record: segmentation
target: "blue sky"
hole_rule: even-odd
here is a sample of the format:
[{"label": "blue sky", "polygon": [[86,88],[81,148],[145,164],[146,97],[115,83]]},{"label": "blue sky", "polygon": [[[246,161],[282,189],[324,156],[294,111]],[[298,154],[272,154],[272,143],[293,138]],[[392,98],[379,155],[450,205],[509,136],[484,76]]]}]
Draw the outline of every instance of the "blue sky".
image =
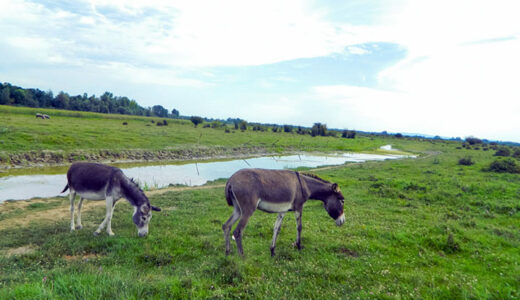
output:
[{"label": "blue sky", "polygon": [[520,68],[520,22],[516,12],[520,11],[519,1],[444,1],[399,0],[395,1],[237,1],[133,1],[125,0],[103,1],[0,1],[0,81],[57,92],[63,90],[73,95],[85,93],[100,95],[106,91],[135,99],[143,106],[162,105],[169,109],[176,108],[184,115],[199,115],[216,118],[239,117],[250,121],[311,126],[315,121],[325,123],[330,127],[370,131],[413,132],[446,136],[477,136],[482,138],[520,141],[520,90],[517,79]]}]

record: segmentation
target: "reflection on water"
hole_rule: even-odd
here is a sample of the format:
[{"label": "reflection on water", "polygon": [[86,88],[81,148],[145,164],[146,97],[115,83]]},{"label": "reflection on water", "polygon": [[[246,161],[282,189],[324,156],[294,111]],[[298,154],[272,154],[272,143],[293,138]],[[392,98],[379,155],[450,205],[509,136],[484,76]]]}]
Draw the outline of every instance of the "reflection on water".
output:
[{"label": "reflection on water", "polygon": [[[339,165],[348,162],[363,162],[369,160],[380,160],[402,158],[402,155],[384,155],[353,153],[346,153],[334,155],[306,155],[274,156],[212,162],[191,163],[179,165],[156,165],[122,168],[123,172],[128,176],[137,180],[142,187],[159,188],[174,184],[193,186],[202,185],[209,181],[221,178],[228,178],[236,171],[243,168],[288,169],[300,167],[315,167],[327,165]],[[66,174],[56,175],[34,175],[8,176],[0,178],[0,203],[6,200],[22,200],[37,197],[51,197],[58,196],[66,184]]]}]

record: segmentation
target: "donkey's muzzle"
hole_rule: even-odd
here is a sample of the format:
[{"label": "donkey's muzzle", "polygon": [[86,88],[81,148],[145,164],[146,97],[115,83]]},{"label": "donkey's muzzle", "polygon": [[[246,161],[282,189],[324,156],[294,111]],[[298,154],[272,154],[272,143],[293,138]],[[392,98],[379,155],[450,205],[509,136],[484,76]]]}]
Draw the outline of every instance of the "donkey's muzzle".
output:
[{"label": "donkey's muzzle", "polygon": [[342,215],[338,217],[335,221],[337,226],[340,226],[344,224],[345,220],[344,214],[340,214]]}]

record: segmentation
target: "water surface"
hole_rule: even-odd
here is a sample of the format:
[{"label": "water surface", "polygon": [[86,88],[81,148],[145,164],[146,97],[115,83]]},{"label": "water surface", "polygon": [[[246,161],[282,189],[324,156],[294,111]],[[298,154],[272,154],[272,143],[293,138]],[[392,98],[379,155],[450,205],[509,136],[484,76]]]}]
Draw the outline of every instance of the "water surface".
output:
[{"label": "water surface", "polygon": [[[404,155],[385,155],[354,153],[342,153],[333,155],[321,155],[309,154],[261,157],[254,158],[207,162],[164,165],[151,165],[121,168],[126,175],[135,179],[144,188],[159,188],[177,184],[192,186],[202,185],[209,181],[224,178],[228,178],[235,172],[243,168],[290,169],[301,167],[308,167],[313,168],[326,165],[339,165],[349,162],[364,162],[370,160],[381,160],[402,158]],[[0,177],[0,203],[6,200],[23,200],[38,197],[57,197],[66,185],[66,170],[61,174],[46,175],[42,174],[11,176]]]}]

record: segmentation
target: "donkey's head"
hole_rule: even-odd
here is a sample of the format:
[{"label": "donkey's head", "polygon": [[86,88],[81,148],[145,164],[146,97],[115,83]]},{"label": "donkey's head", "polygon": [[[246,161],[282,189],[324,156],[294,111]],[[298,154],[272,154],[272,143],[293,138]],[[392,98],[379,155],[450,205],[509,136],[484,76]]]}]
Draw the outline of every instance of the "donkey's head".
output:
[{"label": "donkey's head", "polygon": [[133,221],[137,227],[138,233],[140,237],[146,236],[148,233],[148,226],[150,221],[152,217],[152,210],[155,211],[161,211],[161,209],[157,207],[153,206],[148,203],[147,203],[142,204],[142,205],[134,207]]},{"label": "donkey's head", "polygon": [[330,190],[327,195],[324,199],[324,206],[330,217],[336,221],[336,225],[340,226],[344,224],[345,220],[343,211],[344,203],[344,197],[340,190],[339,186],[335,182],[331,186]]}]

